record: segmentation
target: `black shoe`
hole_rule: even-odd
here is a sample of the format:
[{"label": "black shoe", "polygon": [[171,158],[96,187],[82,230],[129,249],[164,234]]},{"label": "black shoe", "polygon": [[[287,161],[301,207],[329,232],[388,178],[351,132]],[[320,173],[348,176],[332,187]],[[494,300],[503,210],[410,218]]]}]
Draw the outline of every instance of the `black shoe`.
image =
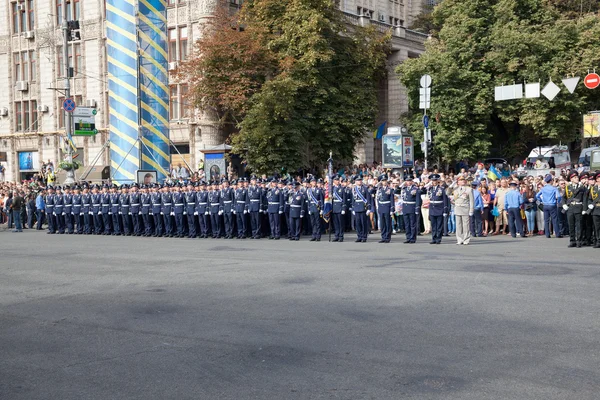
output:
[{"label": "black shoe", "polygon": [[365,243],[367,242],[367,239],[362,239],[362,242]]},{"label": "black shoe", "polygon": [[568,247],[571,248],[577,247],[577,244],[574,242],[570,242],[572,243],[569,243]]},{"label": "black shoe", "polygon": [[428,244],[437,244],[437,242],[436,241],[432,241]]},{"label": "black shoe", "polygon": [[296,241],[297,241],[301,240],[298,238],[293,239]]},{"label": "black shoe", "polygon": [[388,241],[384,240],[380,240],[380,241],[377,242],[379,243],[385,243]]},{"label": "black shoe", "polygon": [[331,241],[333,242],[338,242],[339,240],[340,239],[336,238]]},{"label": "black shoe", "polygon": [[315,240],[319,242],[319,241],[322,239],[318,238]]},{"label": "black shoe", "polygon": [[275,240],[280,240],[280,237],[275,237]]},{"label": "black shoe", "polygon": [[275,237],[271,236],[270,235],[269,240],[273,240],[274,238]]},{"label": "black shoe", "polygon": [[311,242],[318,240],[317,239],[313,237],[313,238],[310,239]]},{"label": "black shoe", "polygon": [[407,244],[408,244],[412,242],[409,240],[407,240],[402,243]]},{"label": "black shoe", "polygon": [[577,248],[581,248],[582,246],[582,245],[579,241],[576,245]]},{"label": "black shoe", "polygon": [[341,238],[340,237],[339,242],[343,242],[344,240],[345,239]]},{"label": "black shoe", "polygon": [[359,243],[357,242],[362,242],[362,239],[356,239],[355,242],[356,242]]}]

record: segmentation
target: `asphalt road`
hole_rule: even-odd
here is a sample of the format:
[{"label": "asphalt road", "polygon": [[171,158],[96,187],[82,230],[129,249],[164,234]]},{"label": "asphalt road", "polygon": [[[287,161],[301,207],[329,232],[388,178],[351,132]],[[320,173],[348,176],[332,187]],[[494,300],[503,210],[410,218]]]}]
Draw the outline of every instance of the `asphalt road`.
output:
[{"label": "asphalt road", "polygon": [[449,237],[441,246],[431,246],[423,236],[416,245],[402,245],[397,235],[393,244],[368,243],[249,240],[203,240],[51,235],[33,231],[16,234],[0,231],[0,400],[73,399],[444,399],[478,400],[493,399],[598,399],[600,395],[600,249],[567,249],[567,239],[516,239],[493,237],[475,240],[468,246],[456,246]]}]

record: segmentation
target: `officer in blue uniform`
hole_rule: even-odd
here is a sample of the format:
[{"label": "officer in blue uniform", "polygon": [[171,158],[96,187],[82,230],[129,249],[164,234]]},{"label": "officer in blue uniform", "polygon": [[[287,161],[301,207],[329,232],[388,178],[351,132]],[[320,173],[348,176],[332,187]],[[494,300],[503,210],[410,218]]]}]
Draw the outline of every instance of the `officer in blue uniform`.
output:
[{"label": "officer in blue uniform", "polygon": [[92,196],[89,190],[89,186],[85,182],[83,186],[82,201],[82,209],[84,225],[84,231],[83,233],[87,235],[92,234],[93,228],[92,200],[91,196]]},{"label": "officer in blue uniform", "polygon": [[152,204],[151,211],[154,223],[154,232],[153,237],[162,237],[164,233],[162,213],[162,194],[160,191],[160,184],[153,184],[150,195],[151,203]]},{"label": "officer in blue uniform", "polygon": [[295,188],[292,192],[292,197],[290,205],[290,215],[291,223],[290,227],[291,231],[291,235],[290,240],[299,241],[301,231],[302,219],[304,216],[304,203],[306,202],[306,198],[304,192],[300,189],[301,185],[300,182],[295,182],[294,185]]},{"label": "officer in blue uniform", "polygon": [[197,215],[196,210],[196,192],[194,189],[194,184],[190,181],[185,192],[184,191],[185,213],[187,218],[188,228],[188,238],[197,238],[197,233],[195,217]]},{"label": "officer in blue uniform", "polygon": [[588,194],[585,206],[585,208],[592,219],[594,227],[594,233],[595,241],[594,248],[600,248],[600,171],[590,175],[590,186],[588,190]]},{"label": "officer in blue uniform", "polygon": [[76,234],[83,234],[83,227],[82,223],[83,221],[82,216],[83,218],[82,207],[83,206],[82,199],[81,188],[78,186],[74,186],[74,192],[72,198],[72,209],[73,231]]},{"label": "officer in blue uniform", "polygon": [[394,201],[394,192],[389,186],[387,177],[384,173],[378,179],[382,186],[376,191],[377,208],[381,229],[381,239],[378,243],[390,243],[392,230],[392,221],[391,217],[393,213]]},{"label": "officer in blue uniform", "polygon": [[274,177],[270,182],[270,186],[266,193],[267,205],[267,211],[269,219],[270,231],[269,239],[279,240],[281,236],[281,227],[280,223],[283,212],[285,200],[283,192],[277,186],[277,181]]},{"label": "officer in blue uniform", "polygon": [[143,236],[146,237],[152,236],[152,218],[151,214],[152,208],[151,194],[150,196],[148,185],[144,184],[141,188],[140,200],[141,206],[141,216],[143,223]]},{"label": "officer in blue uniform", "polygon": [[72,212],[73,208],[73,196],[70,187],[66,185],[65,192],[63,196],[64,207],[65,219],[66,231],[69,235],[74,233],[73,218]]},{"label": "officer in blue uniform", "polygon": [[165,185],[162,190],[161,199],[161,209],[160,213],[162,217],[164,225],[165,232],[164,233],[164,237],[173,237],[174,235],[172,225],[172,220],[171,218],[173,214],[173,198],[172,193],[169,186]]},{"label": "officer in blue uniform", "polygon": [[234,190],[230,187],[230,183],[226,178],[222,182],[222,188],[220,192],[220,198],[222,206],[221,208],[224,221],[225,235],[225,239],[233,239],[234,235],[233,233],[234,225],[234,207],[235,195]]},{"label": "officer in blue uniform", "polygon": [[355,181],[355,185],[352,190],[352,213],[354,217],[357,235],[357,238],[355,242],[367,242],[369,227],[368,215],[373,211],[373,202],[369,191],[367,187],[363,185],[363,181],[361,176],[356,176],[354,180]]},{"label": "officer in blue uniform", "polygon": [[352,193],[353,189],[349,180],[342,177],[340,180],[341,185],[343,188],[345,197],[344,197],[346,205],[345,212],[344,224],[345,232],[349,232],[352,231],[353,225],[352,205],[353,197]]},{"label": "officer in blue uniform", "polygon": [[407,176],[405,180],[405,185],[402,189],[403,217],[406,231],[406,239],[404,243],[408,244],[412,244],[416,243],[419,226],[419,217],[421,205],[421,191],[417,185],[413,181],[412,176]]},{"label": "officer in blue uniform", "polygon": [[537,202],[542,205],[544,216],[544,231],[547,238],[551,238],[551,230],[550,223],[552,223],[556,237],[562,237],[559,231],[558,214],[558,205],[561,201],[561,196],[559,190],[554,186],[551,183],[553,179],[552,175],[549,174],[544,177],[544,185],[541,190],[536,193],[535,197]]},{"label": "officer in blue uniform", "polygon": [[246,215],[248,211],[248,197],[246,188],[245,188],[242,180],[240,180],[237,187],[234,192],[235,199],[234,202],[234,208],[236,217],[237,231],[237,239],[246,239]]},{"label": "officer in blue uniform", "polygon": [[516,238],[518,234],[521,237],[525,237],[525,233],[520,211],[524,202],[522,196],[517,188],[518,184],[515,182],[510,182],[510,189],[505,196],[505,203],[504,207],[508,214],[509,229],[512,237]]},{"label": "officer in blue uniform", "polygon": [[139,186],[135,181],[131,186],[129,195],[130,207],[130,212],[133,229],[132,234],[135,236],[141,236],[142,232],[140,224],[141,208],[141,203],[140,194],[138,190]]},{"label": "officer in blue uniform", "polygon": [[263,199],[263,195],[262,190],[257,184],[257,179],[255,176],[251,176],[250,185],[248,189],[248,196],[249,202],[248,207],[248,211],[250,215],[251,225],[251,229],[252,239],[260,239],[261,229],[261,216],[260,216]]},{"label": "officer in blue uniform", "polygon": [[333,176],[333,183],[332,196],[333,200],[332,209],[332,214],[334,234],[333,242],[343,242],[344,238],[345,215],[347,211],[346,192],[344,188],[340,184],[340,179],[338,175]]},{"label": "officer in blue uniform", "polygon": [[181,185],[174,185],[172,195],[173,206],[174,220],[175,220],[174,235],[179,238],[184,238],[184,223],[185,201],[185,197],[181,190]]},{"label": "officer in blue uniform", "polygon": [[195,211],[198,215],[199,224],[200,232],[199,238],[208,238],[209,234],[210,220],[208,202],[208,192],[206,189],[206,181],[201,181],[197,188],[196,196],[196,200]]},{"label": "officer in blue uniform", "polygon": [[119,193],[117,193],[117,185],[113,184],[110,189],[109,198],[109,202],[110,206],[109,211],[109,215],[112,220],[112,235],[117,236],[121,236],[121,231],[119,217],[119,213],[120,209],[119,204]]},{"label": "officer in blue uniform", "polygon": [[54,212],[56,216],[56,220],[57,228],[59,234],[65,234],[64,211],[64,198],[61,192],[61,186],[56,186],[55,191]]},{"label": "officer in blue uniform", "polygon": [[215,239],[220,237],[221,230],[220,217],[222,214],[222,207],[220,197],[220,192],[217,188],[218,186],[216,182],[212,182],[208,196],[208,202],[210,218],[211,224],[212,236]]},{"label": "officer in blue uniform", "polygon": [[91,212],[93,217],[94,233],[96,235],[100,235],[103,229],[103,225],[101,209],[101,194],[99,191],[99,187],[96,183],[92,188],[91,201]]},{"label": "officer in blue uniform", "polygon": [[47,189],[47,193],[45,197],[46,209],[47,216],[48,222],[48,230],[47,234],[56,234],[56,227],[54,209],[54,199],[55,201],[54,187],[50,184]]},{"label": "officer in blue uniform", "polygon": [[432,185],[427,192],[427,196],[430,200],[429,211],[429,216],[431,224],[432,240],[429,244],[441,244],[443,233],[443,228],[444,222],[449,210],[450,205],[448,197],[444,188],[440,182],[440,175],[436,174],[429,175]]},{"label": "officer in blue uniform", "polygon": [[131,236],[131,206],[130,199],[128,191],[129,187],[126,183],[121,186],[121,192],[119,196],[119,213],[121,217],[123,228],[123,235],[127,236]]},{"label": "officer in blue uniform", "polygon": [[308,212],[310,220],[312,235],[311,241],[320,241],[321,237],[321,233],[320,218],[323,213],[324,201],[324,194],[323,190],[317,187],[317,180],[313,177],[310,183],[311,187],[307,189],[306,194],[308,205]]},{"label": "officer in blue uniform", "polygon": [[102,219],[104,228],[103,229],[103,235],[111,235],[111,217],[110,213],[111,207],[110,198],[110,194],[108,190],[108,185],[103,185],[102,191],[100,196],[101,206]]}]

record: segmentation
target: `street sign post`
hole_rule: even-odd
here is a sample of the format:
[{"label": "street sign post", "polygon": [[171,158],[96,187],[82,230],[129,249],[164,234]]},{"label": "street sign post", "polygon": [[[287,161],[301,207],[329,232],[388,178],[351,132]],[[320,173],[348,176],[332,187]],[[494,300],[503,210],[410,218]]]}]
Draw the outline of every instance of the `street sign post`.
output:
[{"label": "street sign post", "polygon": [[98,132],[95,126],[95,116],[97,112],[96,109],[87,107],[78,107],[73,111],[74,127],[74,131],[73,135],[78,136],[93,136],[98,133]]},{"label": "street sign post", "polygon": [[589,89],[594,89],[600,86],[600,75],[594,72],[595,73],[589,73],[584,79],[584,85]]}]

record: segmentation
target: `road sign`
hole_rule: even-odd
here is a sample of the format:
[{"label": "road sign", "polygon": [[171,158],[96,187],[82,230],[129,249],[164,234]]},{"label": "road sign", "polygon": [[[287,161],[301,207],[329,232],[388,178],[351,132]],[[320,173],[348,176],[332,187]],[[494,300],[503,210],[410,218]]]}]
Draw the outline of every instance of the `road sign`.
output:
[{"label": "road sign", "polygon": [[562,80],[563,85],[564,85],[571,94],[573,94],[580,80],[580,77],[573,77],[571,78],[566,78]]},{"label": "road sign", "polygon": [[75,110],[76,106],[76,105],[75,101],[71,98],[66,98],[63,103],[63,109],[67,112],[72,112]]},{"label": "road sign", "polygon": [[423,88],[427,88],[431,86],[432,80],[431,76],[427,74],[425,75],[423,75],[420,79],[420,86]]},{"label": "road sign", "polygon": [[431,96],[431,88],[420,88],[419,91],[419,108],[422,109],[426,109],[430,108]]},{"label": "road sign", "polygon": [[589,89],[594,89],[600,86],[600,75],[599,75],[595,73],[589,73],[584,79],[584,85]]},{"label": "road sign", "polygon": [[551,79],[541,92],[541,94],[545,96],[548,100],[552,101],[558,94],[560,91],[560,89]]},{"label": "road sign", "polygon": [[86,107],[78,107],[73,111],[74,127],[74,131],[73,135],[78,136],[92,136],[98,133],[98,132],[95,126],[95,120],[96,110],[92,108]]},{"label": "road sign", "polygon": [[430,119],[428,115],[424,115],[423,118],[423,124],[425,128],[428,128],[429,126],[429,121]]}]

